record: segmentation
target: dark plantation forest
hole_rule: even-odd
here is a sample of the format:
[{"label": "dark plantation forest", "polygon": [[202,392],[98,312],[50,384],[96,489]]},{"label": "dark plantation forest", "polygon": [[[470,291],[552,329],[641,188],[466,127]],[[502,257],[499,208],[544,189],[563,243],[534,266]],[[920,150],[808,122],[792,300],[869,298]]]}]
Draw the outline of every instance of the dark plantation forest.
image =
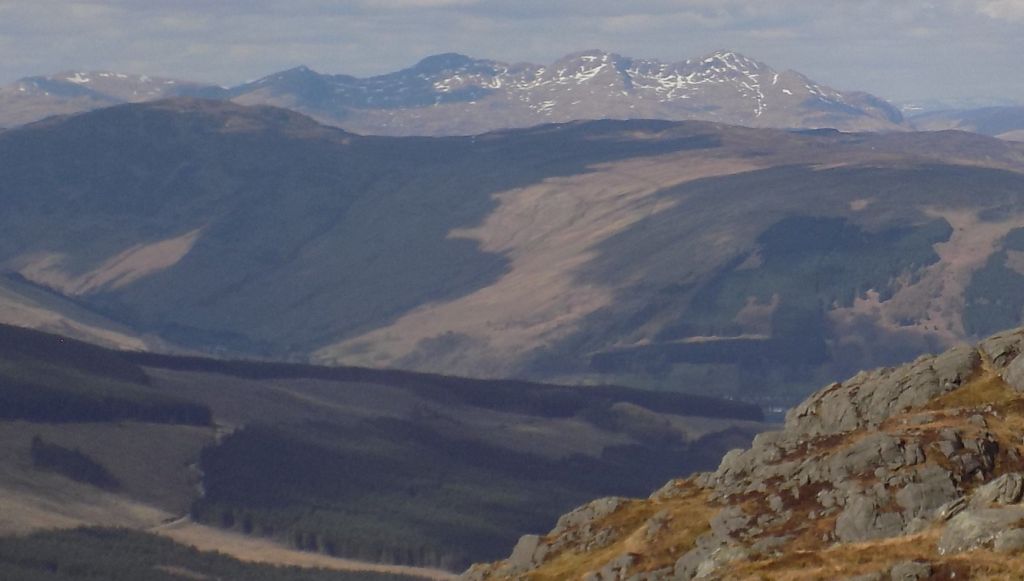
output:
[{"label": "dark plantation forest", "polygon": [[71,449],[55,444],[46,442],[38,435],[32,438],[30,453],[33,466],[38,469],[56,472],[73,480],[89,484],[96,487],[109,490],[116,490],[120,484],[107,468],[77,449]]},{"label": "dark plantation forest", "polygon": [[216,579],[220,581],[412,581],[414,577],[373,573],[343,572],[282,567],[245,563],[219,553],[200,551],[151,534],[120,529],[83,528],[73,530],[39,533],[24,537],[0,537],[0,579],[11,581],[179,581],[183,579]]},{"label": "dark plantation forest", "polygon": [[558,461],[465,440],[453,440],[422,425],[394,420],[381,420],[350,431],[324,426],[314,429],[251,426],[231,435],[219,446],[206,449],[201,460],[206,495],[192,507],[195,520],[245,533],[276,538],[297,548],[346,557],[459,570],[474,561],[501,558],[523,531],[542,531],[552,526],[551,514],[563,512],[596,497],[610,495],[645,496],[655,483],[662,483],[681,473],[712,468],[717,461],[713,452],[705,454],[703,443],[656,442],[665,435],[653,433],[648,444],[609,448],[598,458],[578,454]]},{"label": "dark plantation forest", "polygon": [[[226,429],[217,413],[231,412],[241,397],[258,399],[283,388],[290,395],[261,411],[250,411],[197,455],[203,494],[192,503],[190,516],[198,522],[280,542],[297,549],[365,560],[460,570],[473,562],[501,557],[523,532],[547,530],[559,515],[595,497],[614,495],[642,496],[681,473],[713,468],[723,450],[750,440],[749,430],[690,440],[666,421],[673,414],[729,421],[761,420],[761,411],[753,405],[697,395],[636,390],[612,386],[568,387],[521,381],[479,380],[400,371],[209,359],[114,351],[48,334],[0,325],[0,418],[54,425],[145,423]],[[552,457],[533,447],[509,448],[487,441],[457,418],[459,413],[481,418],[496,414],[513,422],[582,424],[589,433],[617,442],[589,452]],[[34,470],[52,472],[99,489],[126,494],[113,474],[131,474],[137,467],[118,466],[116,457],[105,457],[106,466],[76,447],[72,440],[35,437],[24,452]],[[293,383],[315,382],[317,398],[380,388],[413,396],[421,412],[397,418],[383,408],[380,416],[355,416],[302,402],[305,391],[290,391]],[[449,418],[437,410],[455,410]],[[221,396],[222,389],[239,389]]]}]

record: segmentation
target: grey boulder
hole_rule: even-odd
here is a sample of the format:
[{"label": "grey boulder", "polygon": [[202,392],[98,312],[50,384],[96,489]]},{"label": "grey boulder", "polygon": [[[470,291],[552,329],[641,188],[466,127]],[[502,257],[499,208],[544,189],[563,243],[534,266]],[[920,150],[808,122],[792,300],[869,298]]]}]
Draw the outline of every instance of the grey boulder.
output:
[{"label": "grey boulder", "polygon": [[932,568],[930,564],[913,561],[907,561],[894,565],[890,570],[890,577],[892,581],[918,581],[926,579],[930,577],[932,573]]},{"label": "grey boulder", "polygon": [[953,554],[971,550],[985,546],[992,542],[1000,533],[1010,528],[1024,518],[1024,507],[1015,506],[966,510],[950,519],[938,543],[938,552],[942,555]]}]

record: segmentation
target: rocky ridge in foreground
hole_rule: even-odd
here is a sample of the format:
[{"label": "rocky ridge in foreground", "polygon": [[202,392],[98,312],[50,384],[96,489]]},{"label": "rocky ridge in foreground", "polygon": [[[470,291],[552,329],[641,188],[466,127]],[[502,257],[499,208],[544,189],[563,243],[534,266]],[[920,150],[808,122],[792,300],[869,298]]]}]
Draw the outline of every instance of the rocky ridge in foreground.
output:
[{"label": "rocky ridge in foreground", "polygon": [[921,357],[908,365],[859,373],[845,382],[829,385],[789,412],[782,430],[760,434],[749,449],[727,453],[717,471],[673,481],[644,500],[609,498],[596,500],[562,517],[548,535],[523,537],[506,561],[470,568],[465,579],[563,579],[652,581],[666,579],[844,579],[865,581],[933,579],[1003,579],[1024,577],[1024,461],[1021,456],[1024,425],[1024,334],[1024,327],[990,337],[974,348],[956,348],[941,355]]}]

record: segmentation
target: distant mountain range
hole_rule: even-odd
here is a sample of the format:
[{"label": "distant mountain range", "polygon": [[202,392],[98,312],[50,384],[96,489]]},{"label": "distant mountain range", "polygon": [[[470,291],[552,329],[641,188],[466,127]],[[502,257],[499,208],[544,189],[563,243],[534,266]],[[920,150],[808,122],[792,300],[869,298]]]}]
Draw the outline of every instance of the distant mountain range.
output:
[{"label": "distant mountain range", "polygon": [[296,110],[323,122],[359,133],[387,135],[457,135],[583,119],[627,119],[706,120],[753,127],[822,128],[864,131],[906,129],[900,111],[882,99],[860,92],[842,92],[817,83],[794,71],[781,71],[732,51],[718,51],[696,59],[674,63],[632,58],[595,50],[569,55],[549,65],[511,64],[453,54],[432,55],[409,69],[370,78],[322,74],[302,66],[231,88],[112,72],[67,72],[55,75],[25,78],[0,90],[0,126],[16,126],[51,115],[83,111],[114,104],[186,96],[234,100],[242,104],[268,104]]},{"label": "distant mountain range", "polygon": [[963,132],[858,134],[745,128],[702,122],[590,121],[465,137],[364,137],[321,125],[293,111],[205,100],[178,99],[113,107],[68,118],[57,118],[0,133],[0,314],[4,320],[130,348],[174,349],[488,376],[655,385],[753,397],[784,391],[791,394],[865,367],[894,363],[1020,322],[1024,307],[1024,145]]},{"label": "distant mountain range", "polygon": [[24,78],[9,86],[0,87],[0,127],[12,127],[39,120],[50,116],[77,113],[129,102],[141,102],[179,96],[191,96],[213,98],[222,98],[224,90],[220,87],[171,79],[157,78],[141,75],[110,72],[67,72],[48,76],[40,76]]},{"label": "distant mountain range", "polygon": [[922,130],[944,130],[951,129],[974,132],[1017,141],[1024,141],[1024,106],[1002,106],[972,109],[935,111],[914,116],[910,119],[916,128]]},{"label": "distant mountain range", "polygon": [[895,102],[904,115],[908,117],[929,113],[958,110],[959,111],[998,107],[1012,107],[1024,104],[1021,100],[1007,97],[978,97],[974,98],[961,98],[947,99],[935,98],[914,100]]}]

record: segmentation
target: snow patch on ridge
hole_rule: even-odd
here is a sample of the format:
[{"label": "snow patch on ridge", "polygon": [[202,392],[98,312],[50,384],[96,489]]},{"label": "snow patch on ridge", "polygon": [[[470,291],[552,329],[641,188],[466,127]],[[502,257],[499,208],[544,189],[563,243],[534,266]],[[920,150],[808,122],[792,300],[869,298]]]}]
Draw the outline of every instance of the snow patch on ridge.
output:
[{"label": "snow patch on ridge", "polygon": [[80,72],[75,72],[73,75],[65,78],[69,82],[77,84],[87,84],[91,82],[91,78],[84,73]]}]

